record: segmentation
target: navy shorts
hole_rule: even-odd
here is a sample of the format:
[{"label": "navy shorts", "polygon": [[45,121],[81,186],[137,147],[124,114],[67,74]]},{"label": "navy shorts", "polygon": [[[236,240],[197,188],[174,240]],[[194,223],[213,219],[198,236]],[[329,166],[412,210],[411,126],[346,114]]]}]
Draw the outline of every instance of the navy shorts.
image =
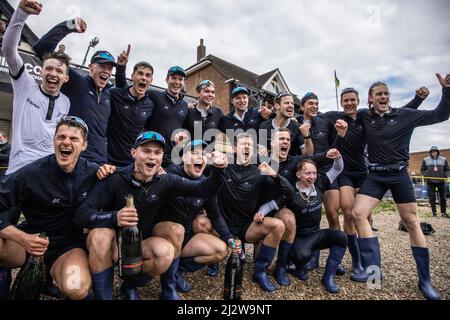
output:
[{"label": "navy shorts", "polygon": [[183,248],[189,243],[196,234],[191,231],[192,232],[185,232],[184,238],[183,242],[182,247]]},{"label": "navy shorts", "polygon": [[[87,252],[86,248],[86,244],[82,235],[79,237],[73,237],[69,236],[65,236],[57,237],[57,240],[54,241],[50,240],[50,243],[46,252],[44,255],[44,263],[47,269],[50,270],[56,261],[62,256],[68,252],[77,249],[81,249]],[[29,234],[34,234],[38,233],[29,229],[26,223],[23,224],[19,225],[18,224],[17,228],[22,231]],[[28,258],[28,252],[27,255]]]},{"label": "navy shorts", "polygon": [[334,190],[339,191],[340,189],[339,178],[338,178],[331,184],[330,184],[326,191],[330,191]]},{"label": "navy shorts", "polygon": [[242,242],[245,242],[246,235],[248,231],[248,230],[253,222],[254,221],[249,221],[249,222],[241,224],[242,225],[228,225],[229,230],[234,236],[239,238]]},{"label": "navy shorts", "polygon": [[415,203],[416,199],[412,182],[406,168],[402,171],[393,173],[377,172],[370,172],[367,178],[360,189],[358,194],[364,195],[381,200],[382,200],[387,191],[390,189],[395,202],[399,204]]},{"label": "navy shorts", "polygon": [[[329,185],[327,189],[325,191],[337,190],[338,191],[340,190],[339,179],[337,178],[333,183]],[[319,179],[321,176],[326,175],[319,172],[317,178]]]},{"label": "navy shorts", "polygon": [[355,189],[360,189],[366,179],[368,175],[367,173],[359,174],[342,173],[338,178],[340,188],[341,187],[351,187]]}]

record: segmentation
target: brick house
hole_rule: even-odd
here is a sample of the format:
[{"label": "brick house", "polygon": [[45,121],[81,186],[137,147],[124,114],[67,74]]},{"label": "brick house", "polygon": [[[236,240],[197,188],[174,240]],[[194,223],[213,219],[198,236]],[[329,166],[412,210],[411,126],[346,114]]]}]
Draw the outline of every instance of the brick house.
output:
[{"label": "brick house", "polygon": [[[263,101],[267,101],[272,106],[276,94],[282,91],[286,91],[291,92],[279,69],[275,69],[262,75],[257,74],[231,63],[211,54],[206,56],[206,47],[202,38],[197,49],[197,63],[191,66],[186,70],[188,78],[186,82],[186,90],[188,95],[197,96],[196,87],[202,80],[210,80],[216,85],[216,99],[215,104],[219,107],[227,114],[231,111],[231,93],[233,89],[239,86],[245,87],[251,92],[250,103],[250,107],[259,107]],[[297,111],[300,106],[300,101],[294,94]]]}]

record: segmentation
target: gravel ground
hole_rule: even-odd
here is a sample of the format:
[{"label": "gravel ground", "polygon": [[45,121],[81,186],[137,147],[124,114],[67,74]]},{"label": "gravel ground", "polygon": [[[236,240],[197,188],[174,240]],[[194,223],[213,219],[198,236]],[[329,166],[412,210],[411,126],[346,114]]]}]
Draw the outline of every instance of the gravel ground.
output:
[{"label": "gravel ground", "polygon": [[[382,269],[384,277],[381,289],[369,289],[366,284],[360,284],[350,281],[348,270],[346,276],[336,277],[336,282],[341,288],[341,293],[334,295],[326,292],[320,282],[328,254],[328,250],[321,251],[320,268],[311,272],[307,282],[302,282],[289,274],[292,283],[289,287],[279,288],[275,293],[266,293],[250,280],[253,272],[253,245],[246,245],[247,255],[243,285],[244,289],[243,300],[418,300],[423,299],[417,287],[418,282],[415,263],[411,253],[408,233],[398,231],[399,217],[394,206],[385,203],[374,215],[374,225],[380,230],[375,234],[380,238],[382,258]],[[446,300],[450,300],[450,219],[431,217],[430,210],[426,205],[419,207],[419,213],[423,221],[431,223],[436,231],[435,235],[427,237],[431,255],[431,272],[434,286]],[[192,286],[192,291],[187,294],[180,294],[184,300],[222,300],[224,270],[226,262],[222,262],[220,275],[216,278],[211,278],[202,270],[194,274],[185,274],[185,278]],[[143,300],[159,300],[159,278],[154,278],[146,288],[139,289]],[[119,280],[116,276],[114,293],[115,299],[120,299],[119,289]],[[343,262],[347,270],[352,266],[348,250]],[[322,228],[328,228],[325,216],[322,220]]]},{"label": "gravel ground", "polygon": [[[311,272],[307,283],[303,282],[290,275],[292,284],[288,287],[280,288],[275,293],[266,293],[250,280],[253,270],[253,250],[251,245],[246,245],[247,255],[243,287],[245,291],[243,300],[414,300],[423,299],[417,287],[418,282],[415,263],[411,251],[408,234],[398,231],[399,219],[398,213],[393,211],[393,206],[385,205],[374,217],[374,225],[380,230],[376,234],[380,238],[382,257],[382,268],[384,279],[381,289],[368,289],[367,284],[358,284],[350,281],[348,271],[345,276],[337,277],[337,283],[342,289],[338,295],[329,294],[324,290],[320,282],[328,254],[327,249],[321,253],[320,268]],[[444,299],[450,300],[450,219],[440,218],[431,218],[430,211],[428,207],[418,207],[422,221],[431,223],[436,231],[435,235],[427,237],[431,255],[431,271],[433,283]],[[192,275],[186,273],[185,278],[192,286],[192,291],[187,294],[180,294],[184,300],[218,300],[222,299],[224,269],[226,262],[221,263],[221,272],[217,278],[211,278],[202,270]],[[159,279],[155,278],[147,288],[140,289],[142,296],[146,299],[158,299],[159,289]],[[343,261],[347,271],[351,266],[351,259],[348,251]],[[327,228],[326,218],[322,219],[322,227]],[[118,291],[116,286],[116,296]]]}]

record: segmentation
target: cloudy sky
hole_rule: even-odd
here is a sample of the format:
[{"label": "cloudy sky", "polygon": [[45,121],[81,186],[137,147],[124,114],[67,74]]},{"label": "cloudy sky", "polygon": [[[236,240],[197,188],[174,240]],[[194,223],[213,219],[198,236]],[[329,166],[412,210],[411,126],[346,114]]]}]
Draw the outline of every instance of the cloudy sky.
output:
[{"label": "cloudy sky", "polygon": [[[156,67],[155,85],[164,86],[165,73],[171,65],[180,65],[187,68],[196,62],[196,49],[200,38],[205,38],[207,52],[261,75],[276,68],[280,69],[291,91],[301,96],[308,91],[315,91],[321,99],[321,111],[336,110],[333,70],[336,68],[342,87],[353,86],[362,92],[362,102],[366,105],[368,88],[374,81],[385,81],[389,83],[394,107],[402,105],[412,99],[416,88],[425,85],[431,90],[431,95],[421,108],[432,109],[440,102],[441,90],[434,73],[439,72],[443,75],[450,73],[450,2],[446,0],[428,0],[367,1],[345,0],[335,1],[319,0],[315,1],[297,0],[213,0],[205,1],[183,0],[119,1],[93,0],[42,0],[44,9],[40,17],[31,17],[28,24],[39,37],[58,22],[77,16],[83,17],[88,22],[88,31],[82,35],[71,35],[63,42],[76,63],[81,63],[89,41],[95,36],[102,38],[99,47],[117,54],[130,43],[132,47],[130,63],[146,59]],[[411,152],[426,150],[433,144],[450,149],[450,121],[432,127],[416,129],[411,145]],[[8,0],[15,7],[20,0]]]}]

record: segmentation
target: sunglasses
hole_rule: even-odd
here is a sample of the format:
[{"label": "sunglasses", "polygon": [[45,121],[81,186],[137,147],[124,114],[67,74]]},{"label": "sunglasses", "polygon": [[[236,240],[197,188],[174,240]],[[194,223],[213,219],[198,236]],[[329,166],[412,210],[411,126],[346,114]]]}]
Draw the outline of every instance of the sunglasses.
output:
[{"label": "sunglasses", "polygon": [[163,136],[160,134],[156,132],[145,132],[138,137],[137,140],[138,143],[144,141],[148,140],[151,141],[157,141],[161,142],[165,144],[165,140]]},{"label": "sunglasses", "polygon": [[79,127],[87,133],[89,132],[89,130],[87,124],[86,125],[85,121],[78,117],[72,116],[66,116],[62,118],[61,117],[60,124],[67,124],[71,126],[74,126]]},{"label": "sunglasses", "polygon": [[115,59],[110,53],[106,52],[100,52],[102,53],[98,53],[95,57],[94,55],[93,59],[97,59],[100,58],[108,60],[115,61]]},{"label": "sunglasses", "polygon": [[276,95],[276,96],[275,100],[278,101],[285,97],[289,96],[293,96],[288,92],[284,91],[281,92]]}]

